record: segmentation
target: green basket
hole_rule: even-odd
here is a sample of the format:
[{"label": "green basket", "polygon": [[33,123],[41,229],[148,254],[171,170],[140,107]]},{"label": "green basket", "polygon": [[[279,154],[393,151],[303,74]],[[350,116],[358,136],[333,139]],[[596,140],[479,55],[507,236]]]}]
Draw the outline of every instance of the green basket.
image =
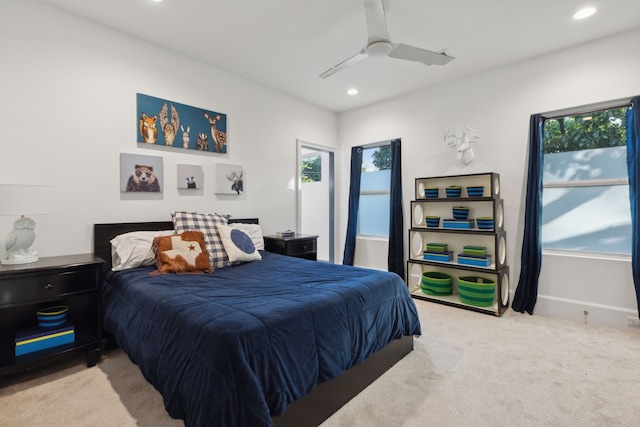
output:
[{"label": "green basket", "polygon": [[433,271],[423,273],[422,277],[421,286],[423,293],[430,295],[452,295],[452,287],[453,279],[451,275],[445,273]]},{"label": "green basket", "polygon": [[474,276],[465,276],[457,278],[459,297],[461,302],[474,306],[485,307],[490,306],[494,303],[496,284],[493,280],[482,277]]}]

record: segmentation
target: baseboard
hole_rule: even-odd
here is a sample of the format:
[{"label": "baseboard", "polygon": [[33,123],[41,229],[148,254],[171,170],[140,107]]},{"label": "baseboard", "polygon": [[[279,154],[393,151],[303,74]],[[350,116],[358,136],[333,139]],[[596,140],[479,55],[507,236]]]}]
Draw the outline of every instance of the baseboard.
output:
[{"label": "baseboard", "polygon": [[628,328],[640,331],[640,328],[636,327],[628,326],[628,317],[638,318],[638,311],[624,308],[591,303],[575,300],[565,299],[543,295],[538,295],[536,304],[534,310],[534,314],[539,314],[559,317],[594,324],[619,328]]}]

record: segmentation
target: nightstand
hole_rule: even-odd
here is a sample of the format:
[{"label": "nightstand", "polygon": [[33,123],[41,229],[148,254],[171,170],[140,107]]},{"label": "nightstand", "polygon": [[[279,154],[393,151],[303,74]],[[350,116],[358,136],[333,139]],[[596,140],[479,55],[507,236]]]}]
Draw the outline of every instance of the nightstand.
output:
[{"label": "nightstand", "polygon": [[284,255],[302,258],[317,261],[317,235],[310,235],[296,234],[291,237],[279,237],[274,235],[268,236],[264,236],[265,246],[266,251],[277,253]]},{"label": "nightstand", "polygon": [[[88,366],[95,366],[100,353],[102,324],[100,304],[100,268],[104,261],[91,254],[65,256],[45,257],[34,263],[0,266],[0,377],[6,375],[27,370],[80,354],[85,353]],[[16,332],[38,328],[36,311],[41,309],[60,305],[68,306],[68,319],[73,323],[75,337],[74,342],[32,352],[16,357]]]}]

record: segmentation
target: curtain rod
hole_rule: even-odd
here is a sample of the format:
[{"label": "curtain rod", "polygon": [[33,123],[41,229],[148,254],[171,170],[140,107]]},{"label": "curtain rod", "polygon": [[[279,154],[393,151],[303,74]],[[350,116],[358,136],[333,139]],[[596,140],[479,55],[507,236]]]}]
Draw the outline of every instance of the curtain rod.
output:
[{"label": "curtain rod", "polygon": [[607,110],[614,108],[618,108],[631,106],[632,96],[627,98],[624,98],[613,100],[564,109],[541,113],[541,117],[544,119],[554,119],[571,115],[576,115]]}]

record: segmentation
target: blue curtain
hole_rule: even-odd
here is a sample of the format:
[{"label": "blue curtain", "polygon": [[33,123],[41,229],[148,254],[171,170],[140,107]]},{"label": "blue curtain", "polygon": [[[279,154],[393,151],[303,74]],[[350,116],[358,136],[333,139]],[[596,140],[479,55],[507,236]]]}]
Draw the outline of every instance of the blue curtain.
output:
[{"label": "blue curtain", "polygon": [[638,197],[638,193],[640,182],[640,160],[638,157],[640,154],[640,97],[633,97],[631,106],[628,110],[626,116],[627,148],[627,158],[632,228],[632,272],[637,301],[637,305],[640,311],[640,264],[639,266],[640,246],[639,226],[640,224],[640,200]]},{"label": "blue curtain", "polygon": [[512,306],[514,310],[522,313],[527,312],[532,315],[537,300],[538,282],[541,265],[541,228],[542,206],[542,175],[543,153],[543,121],[540,114],[530,116],[529,143],[529,152],[524,231],[523,243],[521,255],[521,268],[520,275]]},{"label": "blue curtain", "polygon": [[343,260],[343,265],[353,265],[357,231],[357,220],[358,216],[361,174],[363,151],[362,147],[352,147],[351,154],[350,186],[348,212],[348,219]]},{"label": "blue curtain", "polygon": [[399,139],[391,140],[391,171],[390,194],[390,217],[388,259],[388,271],[396,273],[404,279],[404,238],[403,211],[402,206],[403,202],[402,197],[402,191],[401,148],[401,143]]}]

